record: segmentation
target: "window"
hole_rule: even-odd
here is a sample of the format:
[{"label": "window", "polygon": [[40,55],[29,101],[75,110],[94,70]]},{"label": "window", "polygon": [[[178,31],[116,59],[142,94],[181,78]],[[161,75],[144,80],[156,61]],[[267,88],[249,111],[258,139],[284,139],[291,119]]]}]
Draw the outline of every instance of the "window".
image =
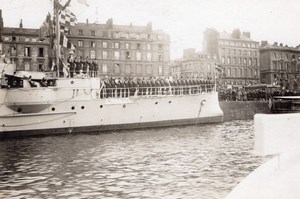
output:
[{"label": "window", "polygon": [[119,49],[120,45],[120,43],[119,42],[115,42],[114,44],[114,48]]},{"label": "window", "polygon": [[130,47],[129,43],[125,43],[125,49],[129,49]]},{"label": "window", "polygon": [[159,65],[158,69],[158,73],[159,75],[163,75],[163,66]]},{"label": "window", "polygon": [[91,36],[95,36],[95,31],[93,29],[91,32]]},{"label": "window", "polygon": [[95,41],[91,41],[91,46],[89,47],[95,48],[96,46],[96,42]]},{"label": "window", "polygon": [[102,63],[102,72],[103,74],[107,74],[108,70],[107,65],[105,62],[103,65]]},{"label": "window", "polygon": [[248,65],[251,66],[252,65],[252,61],[251,57],[248,61]]},{"label": "window", "polygon": [[97,58],[96,57],[96,53],[95,50],[91,50],[90,54],[90,58],[93,59]]},{"label": "window", "polygon": [[151,61],[152,59],[152,54],[148,52],[146,55],[147,57],[147,61]]},{"label": "window", "polygon": [[248,73],[247,75],[248,71],[247,69],[244,69],[244,77],[247,77]]},{"label": "window", "polygon": [[130,51],[126,51],[126,59],[128,60],[132,57],[130,55]]},{"label": "window", "polygon": [[114,51],[114,59],[118,59],[116,60],[120,59],[120,52],[118,51]]},{"label": "window", "polygon": [[78,34],[81,36],[83,36],[83,30],[78,30]]},{"label": "window", "polygon": [[84,41],[80,40],[78,42],[78,47],[83,47],[83,42]]},{"label": "window", "polygon": [[224,64],[225,64],[225,57],[222,57],[221,59],[221,63]]},{"label": "window", "polygon": [[135,33],[130,33],[129,37],[130,35],[130,38],[135,39],[137,39],[137,34]]},{"label": "window", "polygon": [[163,55],[164,54],[160,53],[158,55],[158,61],[163,61]]},{"label": "window", "polygon": [[151,44],[147,44],[147,50],[151,50]]},{"label": "window", "polygon": [[140,49],[141,45],[140,43],[137,43],[137,49]]},{"label": "window", "polygon": [[120,36],[119,32],[114,32],[114,36],[115,38],[119,38]]},{"label": "window", "polygon": [[108,31],[103,31],[103,37],[108,37]]},{"label": "window", "polygon": [[231,64],[231,60],[230,57],[227,57],[227,64]]},{"label": "window", "polygon": [[108,52],[107,51],[103,51],[102,54],[102,58],[104,59],[108,59]]},{"label": "window", "polygon": [[237,69],[235,67],[233,70],[233,76],[236,77],[237,77]]},{"label": "window", "polygon": [[236,57],[233,57],[232,60],[232,64],[234,64],[235,66],[236,62]]},{"label": "window", "polygon": [[116,74],[120,74],[120,64],[116,63],[114,65],[114,73]]},{"label": "window", "polygon": [[248,52],[248,56],[251,56],[251,51],[249,50]]},{"label": "window", "polygon": [[12,36],[12,42],[16,42],[16,37],[14,36]]},{"label": "window", "polygon": [[239,73],[238,76],[241,77],[242,77],[242,69],[240,68],[238,69]]},{"label": "window", "polygon": [[108,43],[107,42],[103,42],[103,44],[102,42],[103,48],[107,48],[108,47]]},{"label": "window", "polygon": [[241,50],[238,51],[239,53],[240,56],[242,53],[242,51]]},{"label": "window", "polygon": [[245,57],[243,60],[243,65],[247,65],[247,59]]},{"label": "window", "polygon": [[31,55],[31,48],[29,47],[25,47],[24,50],[24,56],[26,57],[30,57]]},{"label": "window", "polygon": [[38,57],[44,57],[44,48],[39,48],[38,55]]},{"label": "window", "polygon": [[227,70],[227,76],[231,76],[231,69],[229,67]]},{"label": "window", "polygon": [[28,61],[26,61],[24,65],[25,65],[25,71],[29,71],[30,69],[30,62]]},{"label": "window", "polygon": [[136,60],[141,61],[141,52],[136,52]]}]

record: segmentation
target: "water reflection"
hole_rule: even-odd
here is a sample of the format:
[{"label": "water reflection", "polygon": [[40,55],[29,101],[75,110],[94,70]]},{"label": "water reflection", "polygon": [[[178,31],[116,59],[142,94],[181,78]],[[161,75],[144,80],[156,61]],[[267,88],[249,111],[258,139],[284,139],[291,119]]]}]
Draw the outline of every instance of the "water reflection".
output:
[{"label": "water reflection", "polygon": [[216,125],[190,126],[172,128],[114,132],[103,134],[83,134],[35,138],[30,138],[0,141],[0,192],[4,197],[15,198],[155,198],[223,198],[242,179],[265,160],[251,154],[253,143],[253,121],[235,121]]}]

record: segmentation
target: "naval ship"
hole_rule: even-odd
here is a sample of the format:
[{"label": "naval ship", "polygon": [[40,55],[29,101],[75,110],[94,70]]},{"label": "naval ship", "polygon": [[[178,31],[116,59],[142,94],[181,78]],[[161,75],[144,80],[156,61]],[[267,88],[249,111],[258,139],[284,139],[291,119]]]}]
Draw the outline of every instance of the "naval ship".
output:
[{"label": "naval ship", "polygon": [[[216,88],[216,84],[206,83],[187,85],[152,87],[138,87],[106,88],[104,79],[97,77],[74,77],[70,78],[58,77],[48,77],[46,73],[33,71],[17,71],[15,63],[10,63],[3,55],[0,59],[1,84],[0,93],[0,137],[22,136],[33,135],[43,135],[85,132],[100,132],[114,130],[161,127],[179,125],[210,123],[223,122],[223,112],[219,106],[218,95]],[[56,52],[58,58],[61,52]],[[58,19],[58,11],[55,11]],[[45,80],[47,86],[43,86]],[[57,34],[59,39],[59,31],[58,29]],[[57,66],[59,62],[57,58]]]}]

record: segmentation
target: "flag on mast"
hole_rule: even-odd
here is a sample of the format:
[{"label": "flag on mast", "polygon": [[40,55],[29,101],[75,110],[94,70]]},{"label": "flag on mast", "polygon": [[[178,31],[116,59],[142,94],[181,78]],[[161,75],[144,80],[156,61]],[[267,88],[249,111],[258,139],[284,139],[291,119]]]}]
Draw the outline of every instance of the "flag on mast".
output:
[{"label": "flag on mast", "polygon": [[216,63],[215,65],[215,69],[219,72],[222,73],[223,69],[221,66]]}]

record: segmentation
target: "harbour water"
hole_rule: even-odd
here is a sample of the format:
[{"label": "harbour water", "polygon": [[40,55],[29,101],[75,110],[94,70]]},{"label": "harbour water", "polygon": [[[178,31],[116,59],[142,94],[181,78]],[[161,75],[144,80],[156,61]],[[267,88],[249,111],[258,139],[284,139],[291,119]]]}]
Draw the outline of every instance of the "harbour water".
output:
[{"label": "harbour water", "polygon": [[253,120],[245,120],[198,126],[190,126],[128,131],[110,132],[98,134],[84,134],[26,138],[20,139],[0,140],[0,198],[73,198],[190,198],[224,198],[232,189],[238,183],[252,171],[267,160],[252,154],[253,144]]}]

